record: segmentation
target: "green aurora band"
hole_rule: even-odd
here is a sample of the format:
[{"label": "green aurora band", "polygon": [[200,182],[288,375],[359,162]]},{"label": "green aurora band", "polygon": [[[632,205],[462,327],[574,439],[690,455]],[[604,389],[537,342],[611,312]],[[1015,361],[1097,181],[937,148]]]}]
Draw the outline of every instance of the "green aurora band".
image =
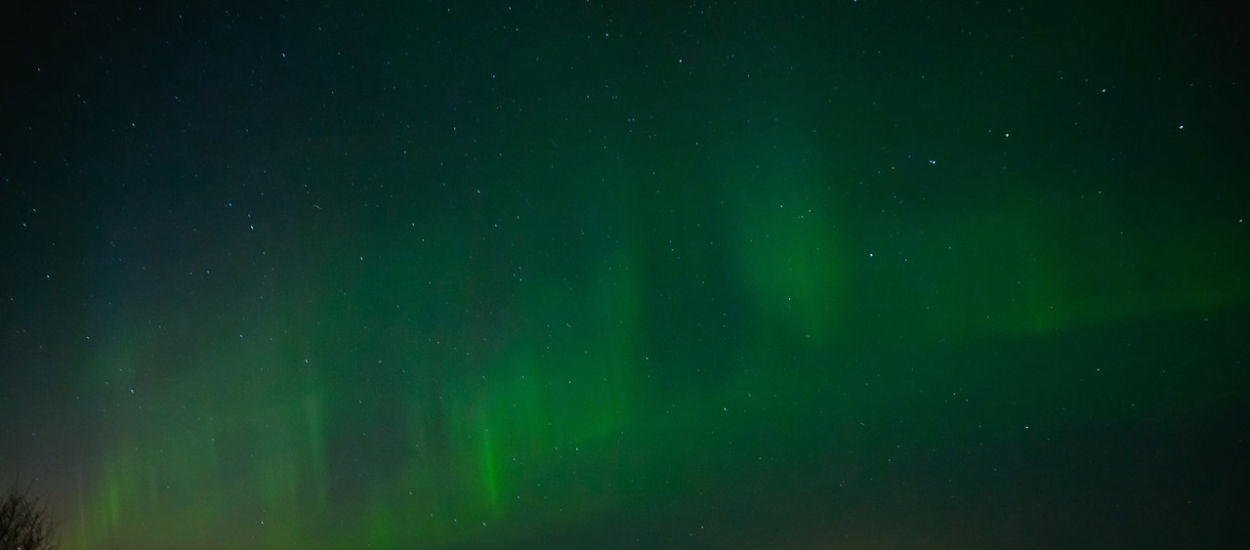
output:
[{"label": "green aurora band", "polygon": [[[230,17],[187,12],[187,41],[164,8],[142,12],[139,52],[103,54],[130,61],[105,77],[91,56],[65,55],[40,66],[80,87],[88,106],[63,108],[71,133],[6,149],[6,181],[6,222],[31,224],[7,237],[1,417],[0,471],[36,478],[60,520],[66,550],[169,548],[648,548],[1073,547],[1167,541],[1214,542],[1237,527],[1220,513],[1244,477],[1236,428],[1246,417],[1245,323],[1250,313],[1250,235],[1243,187],[1249,170],[1239,88],[1170,22],[1198,20],[1157,6],[1126,10],[1027,2],[1029,9],[905,7],[882,1],[808,8],[748,5],[644,8],[431,6],[384,14],[320,8],[301,15],[259,8]],[[5,93],[57,98],[41,83]],[[71,202],[42,181],[74,181]],[[15,112],[8,128],[43,127]],[[1084,33],[1112,28],[1114,43]]]}]

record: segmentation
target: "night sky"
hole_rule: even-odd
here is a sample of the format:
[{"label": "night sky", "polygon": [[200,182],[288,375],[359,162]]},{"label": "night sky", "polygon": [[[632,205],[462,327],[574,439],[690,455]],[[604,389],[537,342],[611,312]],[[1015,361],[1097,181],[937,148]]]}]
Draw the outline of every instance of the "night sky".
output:
[{"label": "night sky", "polygon": [[403,7],[246,2],[236,6],[4,4],[0,29],[0,474],[47,500],[65,549],[259,548],[492,549],[1237,547],[1250,536],[1250,192],[1250,69],[1237,2],[894,1],[410,3]]}]

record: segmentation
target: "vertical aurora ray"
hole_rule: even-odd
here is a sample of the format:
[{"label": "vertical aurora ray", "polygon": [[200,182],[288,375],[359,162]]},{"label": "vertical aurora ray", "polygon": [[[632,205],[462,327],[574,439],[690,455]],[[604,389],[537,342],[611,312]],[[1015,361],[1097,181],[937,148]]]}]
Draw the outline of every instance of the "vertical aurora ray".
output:
[{"label": "vertical aurora ray", "polygon": [[498,466],[498,457],[495,451],[493,439],[489,428],[483,427],[481,435],[481,446],[482,476],[486,497],[491,509],[495,511],[499,507],[500,484]]},{"label": "vertical aurora ray", "polygon": [[313,487],[313,496],[316,512],[320,513],[325,511],[328,504],[327,472],[326,468],[322,397],[315,387],[310,375],[305,379],[304,410],[303,408],[308,448],[308,458],[311,470],[310,474]]},{"label": "vertical aurora ray", "polygon": [[75,542],[76,547],[84,548],[88,545],[89,538],[86,507],[82,487],[81,472],[78,476],[75,492],[75,532],[77,539]]}]

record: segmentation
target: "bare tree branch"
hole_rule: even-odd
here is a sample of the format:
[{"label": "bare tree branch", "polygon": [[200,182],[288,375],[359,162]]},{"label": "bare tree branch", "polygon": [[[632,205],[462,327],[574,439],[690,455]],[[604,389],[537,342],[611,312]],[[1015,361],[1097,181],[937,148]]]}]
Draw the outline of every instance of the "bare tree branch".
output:
[{"label": "bare tree branch", "polygon": [[16,486],[0,502],[0,550],[52,550],[57,546],[53,541],[53,526],[45,505],[38,498],[31,495],[29,486],[24,490],[18,490]]}]

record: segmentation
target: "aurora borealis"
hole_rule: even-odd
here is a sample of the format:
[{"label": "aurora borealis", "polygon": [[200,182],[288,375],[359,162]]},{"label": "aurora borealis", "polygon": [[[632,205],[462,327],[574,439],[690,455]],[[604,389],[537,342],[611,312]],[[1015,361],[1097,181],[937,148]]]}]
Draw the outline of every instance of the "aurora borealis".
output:
[{"label": "aurora borealis", "polygon": [[27,481],[50,504],[64,549],[1071,548],[1234,548],[1249,535],[1250,236],[1247,48],[1232,3],[1094,2],[424,2],[398,6],[243,3],[235,6],[26,4],[0,8],[8,47],[3,51],[0,237],[0,475]]}]

